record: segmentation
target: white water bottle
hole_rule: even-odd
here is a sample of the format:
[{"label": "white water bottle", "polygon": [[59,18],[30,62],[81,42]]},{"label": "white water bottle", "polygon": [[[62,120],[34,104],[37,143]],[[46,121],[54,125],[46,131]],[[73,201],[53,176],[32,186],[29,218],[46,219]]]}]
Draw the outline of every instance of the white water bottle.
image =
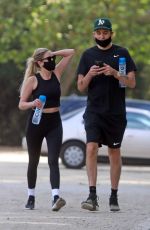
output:
[{"label": "white water bottle", "polygon": [[[119,57],[119,72],[120,76],[125,77],[126,77],[126,58],[125,57],[121,57],[120,59]],[[120,81],[119,82],[119,83],[119,84],[121,88],[125,88],[127,86]]]},{"label": "white water bottle", "polygon": [[39,99],[42,103],[42,107],[40,108],[38,108],[36,107],[35,111],[32,118],[32,123],[36,125],[39,125],[41,119],[42,113],[46,100],[46,96],[45,95],[41,95],[40,94]]}]

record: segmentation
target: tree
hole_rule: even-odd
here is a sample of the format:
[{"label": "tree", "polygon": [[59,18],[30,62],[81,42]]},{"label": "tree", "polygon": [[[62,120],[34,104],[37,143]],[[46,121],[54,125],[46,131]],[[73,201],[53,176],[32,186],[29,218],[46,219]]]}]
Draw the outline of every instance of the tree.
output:
[{"label": "tree", "polygon": [[[141,63],[150,65],[149,60],[149,54],[150,30],[149,26],[150,20],[150,13],[148,9],[149,0],[128,1],[124,0],[106,0],[102,1],[96,0],[86,1],[74,0],[70,1],[64,0],[51,0],[43,1],[29,0],[25,1],[21,0],[14,0],[8,3],[8,0],[1,0],[0,5],[1,25],[0,29],[1,37],[1,45],[0,62],[6,62],[9,60],[14,60],[17,65],[22,65],[27,57],[32,54],[35,47],[47,46],[53,49],[63,48],[66,47],[75,47],[77,51],[77,55],[79,56],[84,49],[93,43],[92,38],[93,20],[97,17],[101,17],[105,16],[111,18],[113,23],[113,28],[117,35],[114,41],[129,48],[137,63]],[[78,57],[75,57],[74,65],[77,63]],[[97,9],[100,9],[100,13],[97,13]]]}]

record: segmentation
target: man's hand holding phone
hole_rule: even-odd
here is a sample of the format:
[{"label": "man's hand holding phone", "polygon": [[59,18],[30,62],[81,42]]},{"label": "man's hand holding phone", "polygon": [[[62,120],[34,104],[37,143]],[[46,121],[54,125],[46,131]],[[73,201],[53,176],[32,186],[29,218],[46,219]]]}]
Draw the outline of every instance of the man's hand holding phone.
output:
[{"label": "man's hand holding phone", "polygon": [[96,66],[100,66],[98,67],[100,68],[104,67],[104,65],[103,61],[100,61],[96,60],[95,63]]},{"label": "man's hand holding phone", "polygon": [[99,67],[97,75],[100,75],[104,73],[105,67],[104,69],[105,65],[104,62],[100,60],[96,60],[95,63],[95,65]]}]

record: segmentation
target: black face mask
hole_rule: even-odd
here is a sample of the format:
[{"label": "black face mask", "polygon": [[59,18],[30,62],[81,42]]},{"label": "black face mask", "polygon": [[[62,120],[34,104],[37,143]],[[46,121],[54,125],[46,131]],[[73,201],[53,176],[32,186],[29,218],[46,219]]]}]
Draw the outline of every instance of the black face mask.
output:
[{"label": "black face mask", "polygon": [[95,38],[96,43],[100,46],[105,48],[106,47],[110,44],[112,40],[111,37],[111,35],[108,39],[102,40],[97,40],[99,39]]},{"label": "black face mask", "polygon": [[56,65],[55,62],[56,57],[54,56],[52,57],[44,58],[48,60],[46,63],[45,61],[43,66],[46,70],[50,71],[54,70]]}]

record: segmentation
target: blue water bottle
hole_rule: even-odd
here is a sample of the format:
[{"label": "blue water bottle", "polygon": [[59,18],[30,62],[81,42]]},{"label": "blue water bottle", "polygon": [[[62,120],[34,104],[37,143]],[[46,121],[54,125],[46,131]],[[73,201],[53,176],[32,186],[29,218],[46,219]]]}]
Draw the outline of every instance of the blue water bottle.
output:
[{"label": "blue water bottle", "polygon": [[[126,58],[125,57],[121,57],[120,59],[119,57],[119,72],[120,76],[125,77],[126,77]],[[127,86],[120,81],[119,82],[119,83],[119,84],[121,88],[125,88]]]},{"label": "blue water bottle", "polygon": [[40,108],[38,108],[36,107],[35,111],[32,118],[32,123],[36,125],[39,125],[41,119],[42,113],[46,100],[46,96],[45,95],[41,95],[40,94],[39,99],[42,103],[42,107]]}]

